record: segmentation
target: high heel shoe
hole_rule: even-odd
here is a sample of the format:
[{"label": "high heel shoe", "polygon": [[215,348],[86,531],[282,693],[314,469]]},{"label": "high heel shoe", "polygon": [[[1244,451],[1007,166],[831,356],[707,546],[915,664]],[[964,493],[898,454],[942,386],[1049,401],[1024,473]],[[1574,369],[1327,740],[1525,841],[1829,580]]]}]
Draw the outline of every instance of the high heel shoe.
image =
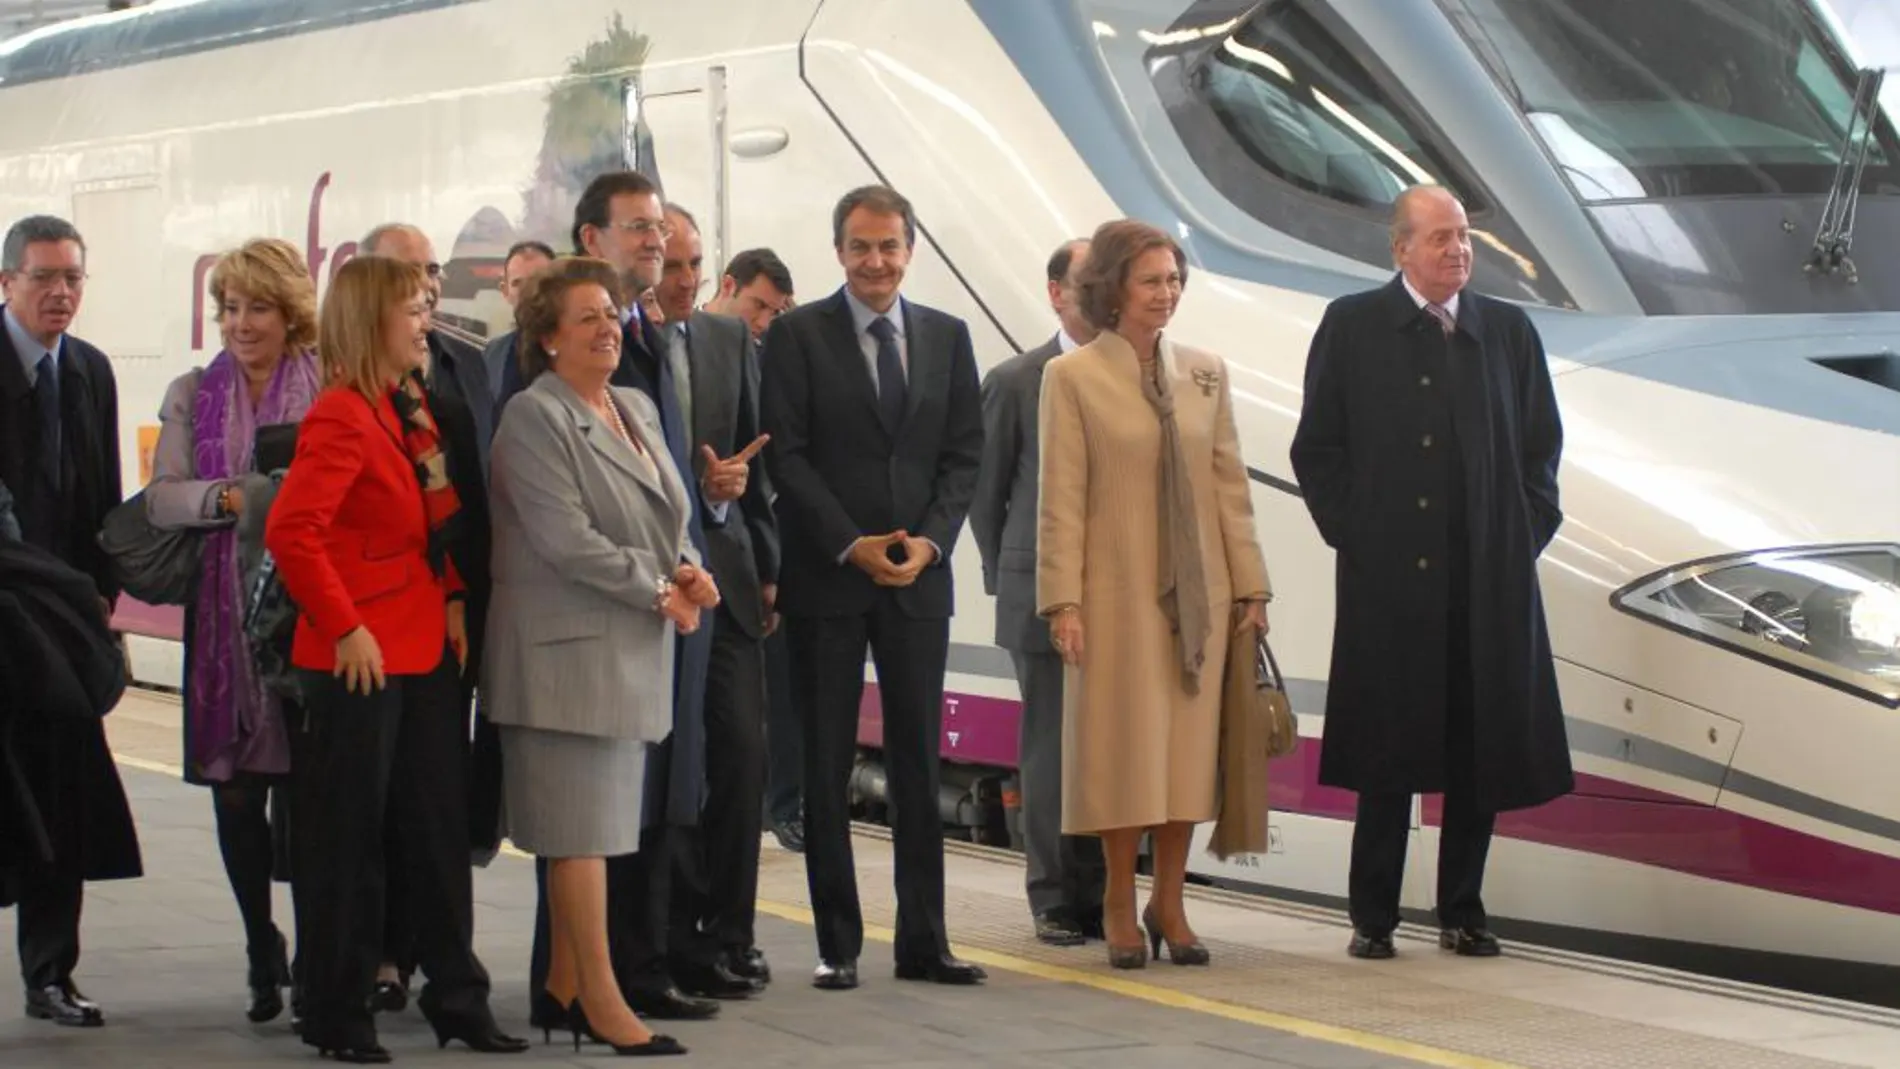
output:
[{"label": "high heel shoe", "polygon": [[1211,956],[1206,948],[1197,940],[1187,943],[1178,944],[1167,938],[1154,917],[1152,906],[1143,910],[1142,923],[1148,935],[1152,956],[1160,961],[1160,949],[1164,941],[1167,945],[1169,961],[1178,966],[1204,966],[1210,964]]},{"label": "high heel shoe", "polygon": [[617,1044],[593,1031],[587,1022],[578,999],[567,1006],[568,1025],[573,1037],[575,1051],[580,1053],[583,1034],[610,1047],[617,1056],[651,1056],[684,1055],[688,1050],[670,1035],[652,1034],[644,1043],[627,1045]]}]

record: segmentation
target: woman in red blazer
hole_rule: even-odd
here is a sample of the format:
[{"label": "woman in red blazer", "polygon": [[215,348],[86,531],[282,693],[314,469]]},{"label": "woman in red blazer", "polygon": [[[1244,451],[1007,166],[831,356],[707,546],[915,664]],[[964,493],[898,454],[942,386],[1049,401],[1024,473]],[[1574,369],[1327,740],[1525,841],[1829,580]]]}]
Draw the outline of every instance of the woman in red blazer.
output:
[{"label": "woman in red blazer", "polygon": [[443,1045],[455,1038],[485,1053],[525,1051],[526,1042],[500,1033],[488,1004],[489,978],[472,950],[472,900],[465,776],[467,710],[457,708],[466,640],[461,582],[448,560],[460,509],[422,382],[430,320],[422,270],[391,258],[363,257],[344,264],[332,281],[319,324],[319,351],[328,385],[304,417],[293,462],[270,513],[265,538],[286,591],[300,609],[292,653],[305,693],[305,722],[294,732],[298,828],[293,840],[293,886],[299,906],[305,1009],[302,1040],[338,1062],[383,1063],[391,1058],[378,1042],[368,1003],[381,953],[386,861],[404,866],[398,885],[412,895],[418,956],[430,982],[418,1002]]}]

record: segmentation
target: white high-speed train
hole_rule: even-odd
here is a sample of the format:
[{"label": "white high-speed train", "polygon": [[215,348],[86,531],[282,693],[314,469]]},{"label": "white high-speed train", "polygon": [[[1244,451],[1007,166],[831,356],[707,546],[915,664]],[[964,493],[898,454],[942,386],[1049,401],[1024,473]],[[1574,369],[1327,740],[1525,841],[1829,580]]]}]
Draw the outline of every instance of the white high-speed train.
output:
[{"label": "white high-speed train", "polygon": [[[1548,345],[1568,438],[1561,479],[1567,521],[1544,559],[1543,582],[1579,780],[1574,796],[1501,820],[1486,890],[1499,931],[1877,1000],[1900,986],[1900,364],[1900,138],[1815,0],[606,0],[166,0],[0,44],[0,218],[47,210],[74,218],[89,238],[91,282],[79,331],[116,359],[129,483],[152,443],[161,388],[218,347],[202,285],[211,256],[255,234],[299,241],[321,283],[369,226],[392,218],[422,225],[448,260],[444,321],[476,337],[502,328],[497,256],[518,236],[565,242],[574,197],[598,170],[634,164],[700,216],[712,264],[747,246],[774,246],[807,299],[838,285],[827,210],[845,188],[884,179],[914,199],[925,231],[907,293],[969,320],[985,368],[1052,333],[1039,268],[1058,242],[1125,214],[1167,226],[1196,265],[1176,330],[1230,360],[1261,535],[1277,583],[1274,638],[1307,738],[1274,772],[1271,852],[1229,864],[1196,860],[1203,876],[1284,895],[1343,897],[1352,799],[1315,782],[1333,605],[1332,562],[1303,508],[1287,462],[1308,338],[1327,299],[1387,278],[1386,206],[1405,184],[1437,180],[1465,197],[1476,233],[1475,287],[1526,304]],[[991,785],[1014,760],[1015,688],[965,539],[945,723],[947,779]],[[132,606],[123,613],[142,679],[176,683],[175,619]],[[1430,798],[1419,809],[1405,905],[1430,908],[1438,810]]]}]

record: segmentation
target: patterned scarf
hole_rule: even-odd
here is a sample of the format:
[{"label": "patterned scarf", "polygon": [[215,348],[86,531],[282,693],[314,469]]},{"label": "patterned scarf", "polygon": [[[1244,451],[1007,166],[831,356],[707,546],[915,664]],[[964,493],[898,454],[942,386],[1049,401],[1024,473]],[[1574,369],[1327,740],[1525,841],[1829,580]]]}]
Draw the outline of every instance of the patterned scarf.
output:
[{"label": "patterned scarf", "polygon": [[[192,651],[187,693],[187,759],[191,775],[208,783],[228,780],[242,759],[284,765],[280,768],[256,768],[251,771],[287,771],[287,741],[258,738],[281,728],[281,714],[274,698],[256,677],[242,630],[242,568],[236,527],[219,527],[205,532],[201,575],[192,614]],[[259,401],[254,406],[241,367],[229,352],[221,352],[205,369],[193,402],[192,471],[194,478],[215,483],[250,473],[256,428],[267,424],[300,422],[322,387],[316,354],[306,351],[289,354],[279,364]]]},{"label": "patterned scarf", "polygon": [[450,477],[438,425],[429,408],[421,371],[416,371],[404,377],[392,391],[391,399],[403,428],[402,443],[413,463],[422,488],[425,511],[429,529],[428,556],[432,568],[438,576],[445,575],[449,548],[454,540],[454,525],[461,509],[461,503]]}]

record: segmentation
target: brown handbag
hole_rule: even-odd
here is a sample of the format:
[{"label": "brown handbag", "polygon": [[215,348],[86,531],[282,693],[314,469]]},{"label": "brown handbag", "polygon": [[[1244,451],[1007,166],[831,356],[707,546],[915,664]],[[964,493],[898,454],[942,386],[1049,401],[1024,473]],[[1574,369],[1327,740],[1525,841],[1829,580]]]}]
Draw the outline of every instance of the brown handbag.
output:
[{"label": "brown handbag", "polygon": [[1268,727],[1267,752],[1270,758],[1284,757],[1292,753],[1298,742],[1297,720],[1293,713],[1282,675],[1264,633],[1256,635],[1255,669],[1255,686],[1260,692],[1260,701],[1264,704]]},{"label": "brown handbag", "polygon": [[1262,633],[1236,628],[1231,636],[1223,683],[1218,768],[1219,811],[1208,850],[1222,860],[1239,854],[1265,852],[1268,842],[1268,760],[1291,753],[1297,740],[1297,728],[1279,671]]}]

